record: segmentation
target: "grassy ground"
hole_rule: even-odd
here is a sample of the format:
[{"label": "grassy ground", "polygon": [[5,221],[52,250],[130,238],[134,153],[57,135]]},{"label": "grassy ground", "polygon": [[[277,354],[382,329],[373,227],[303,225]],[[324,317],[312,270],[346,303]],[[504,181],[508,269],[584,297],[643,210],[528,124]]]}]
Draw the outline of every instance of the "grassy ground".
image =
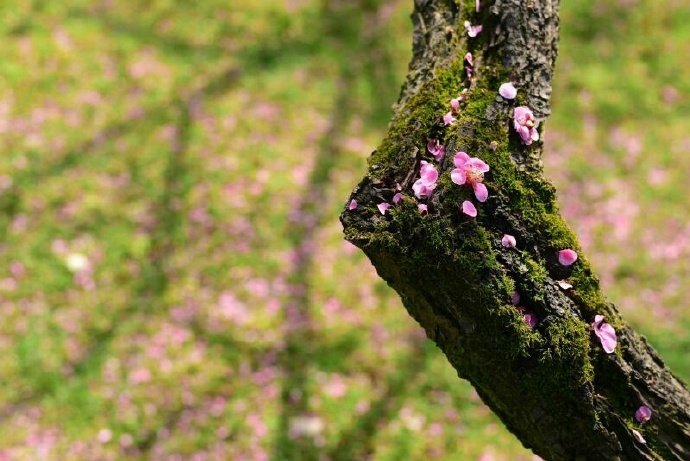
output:
[{"label": "grassy ground", "polygon": [[[7,0],[0,5],[0,147],[0,458],[13,460],[208,459],[438,459],[527,460],[533,458],[502,426],[428,342],[363,256],[342,240],[337,215],[348,192],[363,172],[366,157],[381,138],[406,67],[410,48],[409,1],[268,0],[252,2],[154,0],[149,2]],[[690,120],[690,66],[690,10],[682,0],[566,0],[562,6],[562,40],[545,158],[547,171],[559,189],[563,211],[587,248],[608,292],[634,326],[647,335],[679,376],[690,380],[690,301],[683,290],[690,278]]]}]

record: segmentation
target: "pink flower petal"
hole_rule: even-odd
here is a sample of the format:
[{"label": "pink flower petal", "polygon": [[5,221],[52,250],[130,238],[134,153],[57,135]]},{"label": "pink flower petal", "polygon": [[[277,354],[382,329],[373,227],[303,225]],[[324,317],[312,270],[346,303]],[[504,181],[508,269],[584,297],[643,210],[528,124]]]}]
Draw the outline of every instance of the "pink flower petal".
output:
[{"label": "pink flower petal", "polygon": [[446,126],[455,124],[457,121],[457,120],[452,114],[452,112],[449,112],[443,116],[443,122]]},{"label": "pink flower petal", "polygon": [[510,100],[515,99],[517,94],[517,90],[514,86],[512,82],[507,82],[500,85],[498,92],[504,98]]},{"label": "pink flower petal", "polygon": [[425,161],[421,161],[420,173],[420,177],[427,185],[431,185],[431,184],[436,182],[438,178],[438,172],[435,167],[431,164]]},{"label": "pink flower petal", "polygon": [[358,204],[356,200],[354,199],[352,199],[348,206],[349,210],[355,210],[358,206]]},{"label": "pink flower petal", "polygon": [[396,205],[402,200],[403,196],[401,193],[397,193],[393,196],[392,200],[393,204],[397,204]]},{"label": "pink flower petal", "polygon": [[538,320],[535,314],[531,312],[527,311],[523,314],[523,318],[527,324],[530,328],[534,328],[537,324]]},{"label": "pink flower petal", "polygon": [[471,67],[473,66],[473,57],[471,53],[469,51],[464,57],[464,61]]},{"label": "pink flower petal", "polygon": [[421,214],[424,215],[428,214],[428,206],[425,204],[418,204],[418,208]]},{"label": "pink flower petal", "polygon": [[445,147],[436,140],[431,139],[427,145],[427,150],[433,155],[436,161],[441,161],[445,153]]},{"label": "pink flower petal", "polygon": [[472,167],[483,173],[485,173],[489,171],[489,165],[480,159],[475,157],[468,159],[467,164]]},{"label": "pink flower petal", "polygon": [[483,27],[482,25],[473,25],[468,21],[464,21],[464,26],[466,30],[469,37],[473,38],[477,36],[482,31]]},{"label": "pink flower petal", "polygon": [[502,239],[501,242],[503,247],[510,248],[515,248],[516,246],[516,240],[514,236],[507,234],[505,234]]},{"label": "pink flower petal", "polygon": [[571,249],[565,249],[559,251],[558,258],[560,264],[565,266],[569,266],[573,264],[577,261],[578,257],[577,253]]},{"label": "pink flower petal", "polygon": [[454,163],[455,168],[463,168],[466,162],[470,160],[470,156],[466,153],[461,151],[462,152],[456,152],[453,159]]},{"label": "pink flower petal", "polygon": [[512,304],[516,306],[520,301],[520,294],[516,291],[514,291],[511,295],[511,300]]},{"label": "pink flower petal", "polygon": [[454,112],[458,112],[460,107],[460,98],[455,98],[450,100],[450,106],[452,111]]},{"label": "pink flower petal", "polygon": [[385,215],[390,206],[390,204],[386,202],[381,202],[383,203],[379,203],[377,206],[379,210],[382,215]]},{"label": "pink flower petal", "polygon": [[482,183],[475,183],[472,185],[475,195],[475,196],[479,202],[485,202],[488,198],[488,190],[486,186]]},{"label": "pink flower petal", "polygon": [[603,348],[606,353],[613,353],[617,345],[617,339],[615,329],[609,324],[604,322],[604,315],[596,315],[595,320],[592,325],[595,335],[599,338]]},{"label": "pink flower petal", "polygon": [[644,405],[639,407],[635,413],[635,417],[638,422],[640,423],[644,423],[648,422],[651,418],[652,414],[652,411],[648,406]]},{"label": "pink flower petal", "polygon": [[466,181],[466,174],[464,170],[458,168],[451,170],[451,179],[453,183],[460,185],[464,185]]},{"label": "pink flower petal", "polygon": [[413,185],[413,190],[417,198],[422,199],[430,197],[434,189],[436,188],[437,184],[435,183],[428,184],[420,177]]},{"label": "pink flower petal", "polygon": [[477,210],[475,206],[469,201],[465,200],[462,204],[462,210],[465,215],[472,217],[476,217],[477,215]]}]

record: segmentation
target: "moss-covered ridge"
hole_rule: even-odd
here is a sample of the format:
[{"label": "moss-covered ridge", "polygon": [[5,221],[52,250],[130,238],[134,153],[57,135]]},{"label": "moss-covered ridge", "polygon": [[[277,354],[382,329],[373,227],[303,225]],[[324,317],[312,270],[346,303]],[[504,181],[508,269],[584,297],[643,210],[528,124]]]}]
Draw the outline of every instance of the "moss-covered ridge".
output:
[{"label": "moss-covered ridge", "polygon": [[[603,297],[588,262],[582,256],[572,268],[565,268],[557,263],[557,250],[570,247],[581,253],[577,239],[559,215],[554,189],[527,160],[540,156],[541,142],[525,147],[511,129],[511,108],[524,102],[519,98],[513,105],[496,96],[499,84],[508,79],[508,70],[488,59],[477,63],[478,76],[469,85],[460,56],[442,68],[398,111],[384,140],[369,160],[370,171],[353,195],[361,205],[357,210],[343,212],[346,238],[366,251],[385,280],[400,293],[407,308],[444,351],[461,376],[470,380],[510,429],[532,427],[534,434],[564,422],[552,418],[568,418],[577,413],[588,413],[576,421],[598,424],[592,396],[594,371],[590,323],[596,313],[603,313],[614,326],[617,321]],[[462,215],[457,206],[464,200],[474,200],[471,189],[450,182],[452,153],[462,150],[487,162],[492,169],[484,178],[491,195],[486,203],[477,205],[479,213],[475,221]],[[440,139],[447,148],[438,187],[428,203],[429,216],[421,216],[408,178],[418,178],[419,160],[435,161],[425,148],[429,138]],[[445,128],[440,121],[451,99],[458,96],[464,88],[468,88],[455,126]],[[536,313],[541,322],[531,330],[509,299],[515,289],[522,295],[521,304]],[[399,184],[404,186],[405,200],[382,216],[375,206],[381,201],[390,201]],[[517,249],[505,249],[499,242],[505,233],[517,237]],[[566,293],[555,282],[564,278],[575,287]],[[594,450],[600,441],[588,441],[582,452]]]}]

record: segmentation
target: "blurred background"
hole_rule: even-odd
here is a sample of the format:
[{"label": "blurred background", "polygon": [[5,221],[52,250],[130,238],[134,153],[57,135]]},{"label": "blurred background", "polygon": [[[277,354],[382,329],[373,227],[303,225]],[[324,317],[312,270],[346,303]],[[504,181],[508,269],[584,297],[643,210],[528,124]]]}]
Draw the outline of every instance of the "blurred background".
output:
[{"label": "blurred background", "polygon": [[[347,196],[365,170],[365,159],[382,137],[405,72],[411,49],[411,0],[272,0],[250,1],[4,0],[0,5],[0,437],[0,460],[289,460],[293,459],[452,460],[531,460],[534,456],[509,434],[410,319],[395,294],[377,276],[365,257],[342,239],[338,215]],[[558,188],[563,213],[577,232],[609,295],[633,326],[647,336],[679,377],[690,380],[690,298],[684,290],[690,279],[690,9],[689,0],[563,0],[562,37],[545,152],[546,172]]]}]

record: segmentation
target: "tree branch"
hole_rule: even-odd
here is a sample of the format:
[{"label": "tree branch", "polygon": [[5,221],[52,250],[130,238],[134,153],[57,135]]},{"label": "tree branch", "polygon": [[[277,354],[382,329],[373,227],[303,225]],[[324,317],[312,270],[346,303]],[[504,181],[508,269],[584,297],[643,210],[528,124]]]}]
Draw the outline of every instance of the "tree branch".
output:
[{"label": "tree branch", "polygon": [[[473,0],[416,0],[414,9],[413,58],[387,136],[369,160],[369,171],[350,196],[360,204],[353,211],[346,207],[341,216],[346,238],[366,252],[382,278],[399,293],[406,308],[445,354],[460,376],[470,381],[482,398],[526,447],[548,460],[577,459],[690,459],[690,392],[665,366],[654,350],[622,320],[614,305],[606,301],[576,238],[559,215],[553,186],[543,177],[541,165],[541,140],[526,146],[513,128],[513,108],[527,105],[541,122],[550,113],[549,102],[558,35],[558,0],[485,0],[478,14]],[[488,163],[491,169],[483,179],[490,196],[484,204],[475,201],[471,188],[450,182],[451,156],[461,150]],[[440,167],[437,187],[429,199],[417,199],[409,186],[418,177],[421,159]],[[602,315],[617,331],[618,345],[611,355],[605,352],[591,325],[596,315]],[[445,126],[441,117],[450,110],[449,101],[465,91],[453,126]],[[430,138],[444,143],[447,157],[437,164],[425,147]],[[531,328],[511,301],[514,290],[521,295],[520,307],[536,315],[538,323]],[[519,90],[515,102],[498,96],[498,85],[511,80]],[[576,263],[568,267],[558,263],[558,251],[569,247],[581,255]],[[633,415],[642,404],[652,408],[652,420],[641,425]],[[459,211],[459,204],[466,200],[477,203],[477,218],[470,218]],[[376,206],[391,199],[400,190],[404,199],[382,215]],[[477,38],[468,38],[463,23],[484,26]],[[506,248],[500,243],[504,233],[516,236],[517,248]],[[474,57],[470,77],[463,58],[468,50]],[[428,205],[428,216],[419,212],[418,203]]]}]

